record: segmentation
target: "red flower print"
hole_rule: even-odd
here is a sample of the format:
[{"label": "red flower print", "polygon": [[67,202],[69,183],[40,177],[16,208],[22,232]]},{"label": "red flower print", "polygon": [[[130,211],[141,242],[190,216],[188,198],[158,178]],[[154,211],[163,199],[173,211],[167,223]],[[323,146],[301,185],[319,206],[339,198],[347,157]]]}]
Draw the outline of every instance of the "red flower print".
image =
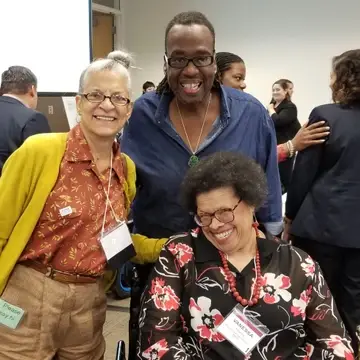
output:
[{"label": "red flower print", "polygon": [[180,319],[182,324],[183,331],[184,333],[188,333],[189,330],[186,324],[185,317],[184,319],[183,315],[180,315]]},{"label": "red flower print", "polygon": [[190,300],[189,310],[192,317],[191,323],[191,327],[197,332],[198,332],[200,337],[207,340],[215,342],[220,342],[226,339],[217,331],[217,327],[224,319],[220,312],[216,309],[212,309],[210,312],[211,303],[211,299],[203,296],[198,298],[198,303],[192,297]]},{"label": "red flower print", "polygon": [[315,264],[311,257],[309,255],[305,260],[305,261],[301,263],[301,266],[304,272],[306,277],[310,277],[313,278],[315,271]]},{"label": "red flower print", "polygon": [[306,290],[305,290],[300,294],[300,298],[298,299],[293,299],[291,308],[291,312],[295,317],[297,316],[301,316],[304,321],[306,317],[306,308],[310,300],[311,290],[312,292],[312,288],[311,286]]},{"label": "red flower print", "polygon": [[167,339],[163,339],[154,344],[143,352],[142,355],[145,359],[154,360],[159,360],[169,351],[168,344],[166,340]]},{"label": "red flower print", "polygon": [[310,344],[306,344],[305,348],[306,352],[306,355],[303,360],[311,360],[311,358],[313,354],[314,350],[314,346]]},{"label": "red flower print", "polygon": [[274,304],[279,302],[281,297],[284,301],[289,302],[291,299],[291,294],[288,290],[291,286],[290,278],[287,276],[281,274],[277,276],[273,273],[267,273],[263,275],[261,283],[261,292],[260,296],[264,301],[265,303],[270,304]]},{"label": "red flower print", "polygon": [[176,244],[172,243],[168,246],[168,249],[176,258],[180,267],[181,268],[191,260],[193,256],[193,252],[192,248],[185,244],[181,243]]},{"label": "red flower print", "polygon": [[152,284],[150,292],[152,298],[157,309],[165,311],[176,310],[180,307],[180,300],[173,290],[169,285],[165,285],[165,281],[160,278],[156,278],[152,280]]},{"label": "red flower print", "polygon": [[338,335],[331,335],[330,338],[325,340],[325,342],[328,347],[328,348],[333,350],[335,356],[346,359],[347,360],[354,360],[354,357],[352,349],[350,343],[350,341],[344,338],[342,338]]}]

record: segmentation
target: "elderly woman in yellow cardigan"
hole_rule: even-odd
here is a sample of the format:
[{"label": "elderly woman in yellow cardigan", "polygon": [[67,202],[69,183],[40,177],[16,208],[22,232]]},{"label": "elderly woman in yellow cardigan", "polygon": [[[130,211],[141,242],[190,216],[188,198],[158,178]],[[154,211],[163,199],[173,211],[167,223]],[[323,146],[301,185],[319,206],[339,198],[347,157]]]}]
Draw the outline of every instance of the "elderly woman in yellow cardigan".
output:
[{"label": "elderly woman in yellow cardigan", "polygon": [[64,359],[103,360],[105,348],[102,332],[106,311],[106,298],[101,279],[109,263],[127,260],[136,254],[135,260],[141,263],[155,262],[166,239],[149,239],[137,234],[131,237],[125,224],[131,202],[135,195],[135,167],[130,158],[120,152],[118,144],[114,140],[115,136],[122,128],[131,114],[129,56],[122,52],[113,52],[105,59],[94,61],[82,74],[76,103],[80,121],[68,134],[46,134],[30,137],[9,159],[4,168],[0,183],[0,352],[2,360]]}]

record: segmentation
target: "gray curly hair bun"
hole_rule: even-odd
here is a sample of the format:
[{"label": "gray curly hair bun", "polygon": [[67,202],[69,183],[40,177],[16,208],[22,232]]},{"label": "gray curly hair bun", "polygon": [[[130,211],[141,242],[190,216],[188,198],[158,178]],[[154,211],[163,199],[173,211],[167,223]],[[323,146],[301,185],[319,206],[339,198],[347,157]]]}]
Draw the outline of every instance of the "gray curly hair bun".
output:
[{"label": "gray curly hair bun", "polygon": [[121,64],[127,69],[129,69],[133,62],[132,56],[128,53],[122,50],[115,50],[107,55],[107,59],[111,59]]}]

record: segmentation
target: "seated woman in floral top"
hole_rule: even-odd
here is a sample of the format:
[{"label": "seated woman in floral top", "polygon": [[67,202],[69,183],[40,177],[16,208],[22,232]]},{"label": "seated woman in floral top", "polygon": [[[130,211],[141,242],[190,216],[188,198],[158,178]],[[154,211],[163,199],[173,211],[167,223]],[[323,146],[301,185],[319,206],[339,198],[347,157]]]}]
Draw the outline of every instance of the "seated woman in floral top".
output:
[{"label": "seated woman in floral top", "polygon": [[[139,324],[138,359],[178,359],[187,360],[212,359],[216,360],[239,359],[354,359],[350,341],[320,269],[306,253],[288,244],[262,239],[257,236],[257,225],[254,221],[254,212],[264,201],[266,194],[266,180],[260,167],[251,160],[239,154],[220,152],[205,159],[189,170],[183,185],[183,194],[189,211],[194,213],[199,228],[189,233],[180,234],[171,238],[164,247],[156,264],[143,296]],[[233,336],[240,336],[238,341],[234,341]],[[240,310],[233,309],[241,304]],[[252,342],[259,336],[259,341]],[[244,348],[249,343],[249,349]]]}]

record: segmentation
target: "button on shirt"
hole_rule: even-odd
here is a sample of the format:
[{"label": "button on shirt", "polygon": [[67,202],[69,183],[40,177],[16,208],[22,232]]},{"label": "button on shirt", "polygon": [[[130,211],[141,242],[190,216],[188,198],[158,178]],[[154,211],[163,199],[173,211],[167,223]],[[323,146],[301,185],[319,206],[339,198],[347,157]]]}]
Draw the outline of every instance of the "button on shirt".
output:
[{"label": "button on shirt", "polygon": [[[125,129],[121,142],[123,152],[129,155],[136,164],[138,180],[138,191],[133,207],[134,224],[137,231],[151,237],[168,237],[176,233],[184,231],[193,226],[192,218],[180,204],[179,193],[180,186],[184,176],[189,167],[188,163],[191,153],[188,147],[177,133],[169,118],[169,105],[172,99],[172,95],[168,94],[161,95],[151,92],[144,95],[135,102],[133,112],[128,124]],[[281,230],[282,226],[281,222],[282,214],[281,191],[277,160],[276,138],[273,124],[264,107],[252,96],[234,89],[220,87],[221,103],[221,112],[207,138],[200,146],[196,154],[200,158],[218,151],[235,151],[240,152],[252,158],[260,164],[265,171],[268,183],[269,193],[266,203],[257,213],[258,220],[266,226],[267,230],[274,234],[278,234]]]}]

